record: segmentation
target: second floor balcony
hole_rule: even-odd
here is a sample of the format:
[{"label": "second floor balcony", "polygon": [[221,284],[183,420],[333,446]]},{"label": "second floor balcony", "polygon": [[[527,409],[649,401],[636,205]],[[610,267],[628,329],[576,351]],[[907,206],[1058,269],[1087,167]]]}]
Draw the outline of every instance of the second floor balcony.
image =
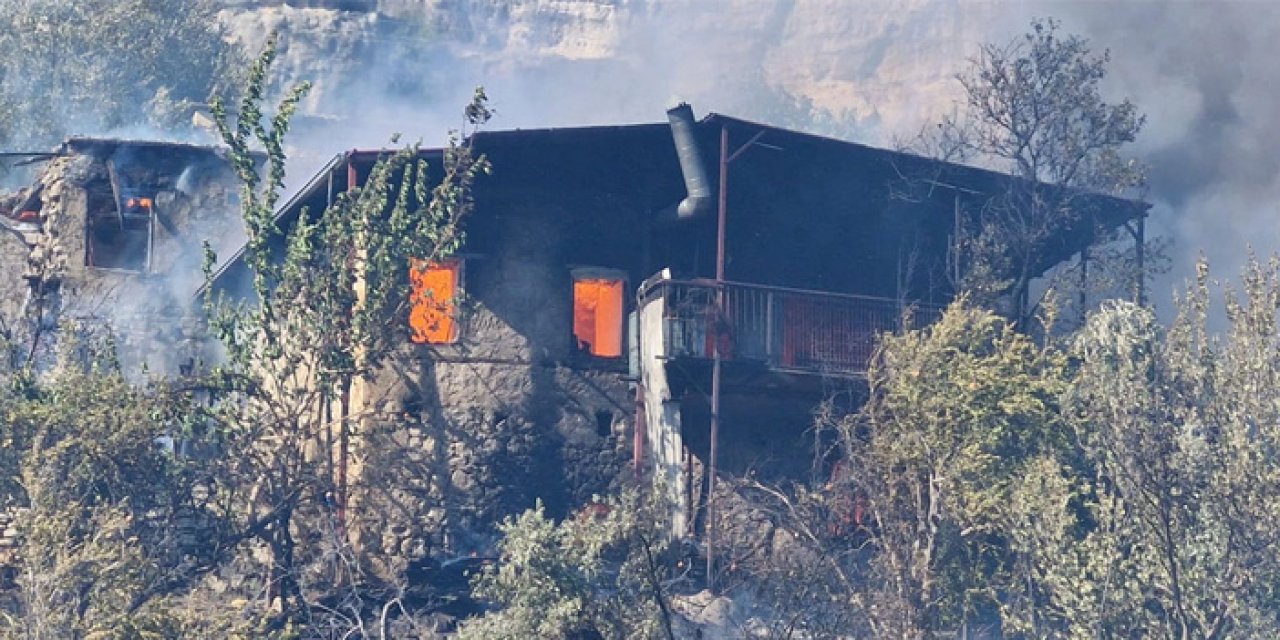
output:
[{"label": "second floor balcony", "polygon": [[906,304],[892,299],[729,282],[718,285],[714,280],[649,280],[641,289],[639,303],[642,308],[654,300],[662,301],[662,333],[666,358],[713,359],[717,346],[724,362],[756,363],[779,372],[844,376],[864,375],[880,334],[924,326],[936,320],[942,311],[939,307]]}]

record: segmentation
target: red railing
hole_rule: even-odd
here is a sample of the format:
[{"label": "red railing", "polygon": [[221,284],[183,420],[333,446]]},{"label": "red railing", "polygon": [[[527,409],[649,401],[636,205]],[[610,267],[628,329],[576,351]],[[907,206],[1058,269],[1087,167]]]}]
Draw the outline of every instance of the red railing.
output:
[{"label": "red railing", "polygon": [[[641,303],[661,296],[665,303],[664,330],[668,356],[711,358],[718,339],[721,356],[728,361],[759,361],[777,369],[840,374],[865,372],[880,333],[902,329],[904,319],[916,328],[938,319],[940,308],[918,305],[905,306],[897,300],[728,282],[719,289],[714,281],[688,281],[662,280],[648,284],[640,293]],[[718,313],[717,295],[722,292],[724,314]]]}]

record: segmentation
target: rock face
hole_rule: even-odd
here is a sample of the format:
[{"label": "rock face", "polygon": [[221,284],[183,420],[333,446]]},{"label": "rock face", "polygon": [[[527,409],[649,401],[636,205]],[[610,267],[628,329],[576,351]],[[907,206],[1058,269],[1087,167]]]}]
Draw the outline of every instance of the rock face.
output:
[{"label": "rock face", "polygon": [[953,78],[980,42],[1020,32],[1035,7],[914,0],[851,2],[844,0],[722,0],[700,3],[677,0],[387,0],[315,2],[234,3],[222,13],[234,35],[254,52],[272,30],[281,32],[281,69],[286,80],[311,79],[317,86],[307,106],[310,114],[346,121],[338,139],[352,147],[359,142],[341,134],[365,134],[364,146],[385,141],[379,137],[391,131],[430,136],[459,123],[455,113],[475,85],[485,85],[498,107],[500,128],[537,127],[661,120],[663,109],[682,99],[698,107],[883,145],[948,111],[960,88]]}]

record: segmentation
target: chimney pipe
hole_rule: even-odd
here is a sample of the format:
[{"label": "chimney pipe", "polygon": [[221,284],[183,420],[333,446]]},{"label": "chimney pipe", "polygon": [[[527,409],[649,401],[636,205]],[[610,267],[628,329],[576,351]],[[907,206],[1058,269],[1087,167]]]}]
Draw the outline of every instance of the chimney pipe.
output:
[{"label": "chimney pipe", "polygon": [[680,202],[676,211],[678,219],[684,220],[710,213],[713,207],[713,197],[708,184],[706,169],[702,161],[695,137],[693,112],[690,104],[683,103],[667,111],[677,153],[688,196]]}]

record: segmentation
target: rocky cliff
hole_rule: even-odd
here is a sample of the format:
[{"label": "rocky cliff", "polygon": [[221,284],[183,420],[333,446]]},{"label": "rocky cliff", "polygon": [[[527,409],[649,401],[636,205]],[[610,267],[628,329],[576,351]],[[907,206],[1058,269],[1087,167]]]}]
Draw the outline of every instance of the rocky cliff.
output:
[{"label": "rocky cliff", "polygon": [[684,0],[314,0],[270,3],[229,2],[222,16],[237,38],[255,51],[272,31],[281,32],[281,70],[288,80],[312,79],[317,85],[305,108],[310,118],[344,124],[320,137],[329,145],[376,145],[392,132],[427,136],[458,123],[453,114],[475,85],[486,85],[499,110],[498,128],[533,127],[660,120],[664,108],[679,100],[691,101],[701,113],[712,110],[884,144],[944,112],[957,94],[953,76],[978,43],[994,32],[1013,33],[1026,24],[1022,10],[1007,5],[905,0],[853,3],[841,0],[723,0],[695,3]]}]

